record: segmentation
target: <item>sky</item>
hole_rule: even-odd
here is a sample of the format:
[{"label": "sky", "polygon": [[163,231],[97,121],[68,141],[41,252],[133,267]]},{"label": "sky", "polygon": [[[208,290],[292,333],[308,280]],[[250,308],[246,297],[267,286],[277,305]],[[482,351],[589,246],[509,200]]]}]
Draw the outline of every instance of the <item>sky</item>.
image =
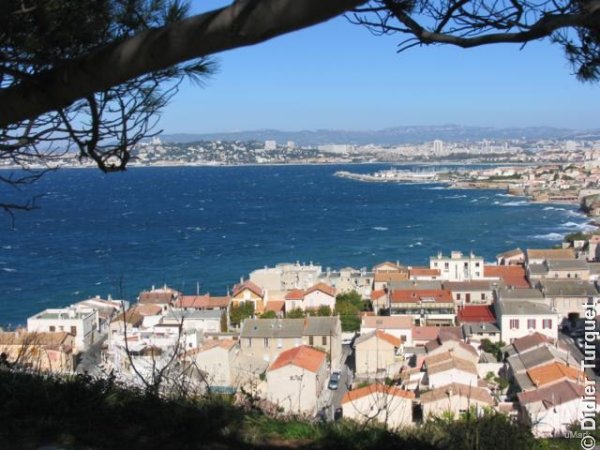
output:
[{"label": "sky", "polygon": [[[342,16],[328,22],[262,43],[217,54],[218,71],[201,87],[186,81],[165,110],[158,126],[166,133],[199,133],[271,129],[294,131],[313,129],[373,130],[402,125],[433,125],[454,124],[470,126],[517,127],[526,126],[552,126],[579,129],[600,128],[600,85],[579,82],[576,78],[560,47],[546,41],[531,43],[522,49],[517,45],[502,44],[465,50],[447,46],[414,48],[399,54],[395,53],[401,36],[376,37],[363,27],[351,24]],[[192,3],[193,13],[201,13],[229,3],[215,0],[197,0]]]}]

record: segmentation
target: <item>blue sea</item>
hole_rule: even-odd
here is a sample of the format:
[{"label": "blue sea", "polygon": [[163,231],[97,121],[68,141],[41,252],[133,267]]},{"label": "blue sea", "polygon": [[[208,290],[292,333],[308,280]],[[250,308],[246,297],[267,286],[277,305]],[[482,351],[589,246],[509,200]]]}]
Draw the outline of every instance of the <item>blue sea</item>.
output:
[{"label": "blue sea", "polygon": [[282,262],[315,262],[327,267],[369,267],[388,259],[410,265],[428,265],[428,256],[453,250],[473,251],[491,261],[497,253],[513,248],[554,246],[564,234],[586,228],[587,218],[571,206],[531,204],[524,199],[493,190],[457,190],[434,184],[372,184],[334,177],[334,171],[343,170],[366,173],[386,168],[390,165],[289,166],[131,168],[124,173],[106,175],[92,169],[65,169],[47,175],[18,195],[45,194],[37,201],[42,209],[17,214],[14,230],[9,215],[0,216],[0,283],[2,287],[0,325],[24,324],[28,316],[45,308],[65,305],[95,295],[134,299],[140,290],[164,283],[188,293],[208,292],[219,296],[253,269]]}]

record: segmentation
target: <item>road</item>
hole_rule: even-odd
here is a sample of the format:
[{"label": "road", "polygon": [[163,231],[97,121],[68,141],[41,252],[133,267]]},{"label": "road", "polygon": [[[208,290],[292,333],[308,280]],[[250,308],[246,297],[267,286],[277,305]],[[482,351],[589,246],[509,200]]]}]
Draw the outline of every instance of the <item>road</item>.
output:
[{"label": "road", "polygon": [[354,362],[354,357],[352,349],[349,345],[343,345],[342,349],[341,368],[341,377],[338,388],[335,390],[331,390],[326,387],[321,400],[322,408],[325,408],[326,420],[333,420],[334,416],[335,410],[341,406],[342,400],[352,383],[352,378]]}]

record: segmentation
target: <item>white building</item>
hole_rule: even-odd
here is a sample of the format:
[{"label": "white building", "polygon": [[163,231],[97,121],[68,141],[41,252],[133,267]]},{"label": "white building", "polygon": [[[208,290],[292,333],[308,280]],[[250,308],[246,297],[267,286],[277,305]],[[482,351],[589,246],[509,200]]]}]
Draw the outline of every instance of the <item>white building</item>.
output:
[{"label": "white building", "polygon": [[367,422],[376,421],[383,424],[389,429],[396,429],[413,425],[412,404],[415,394],[409,391],[387,386],[382,384],[373,384],[349,391],[345,394],[342,400],[343,417],[352,419],[358,422]]},{"label": "white building", "polygon": [[67,308],[51,309],[47,309],[29,318],[27,322],[27,330],[30,332],[67,332],[74,336],[76,353],[86,351],[90,345],[94,343],[94,331],[97,330],[98,322],[98,313],[95,309],[77,308],[72,306]]},{"label": "white building", "polygon": [[507,300],[494,303],[498,325],[501,331],[501,340],[507,343],[511,343],[516,339],[538,332],[553,339],[557,339],[558,335],[558,327],[560,320],[560,315],[548,306],[544,304],[531,301]]},{"label": "white building", "polygon": [[277,144],[276,140],[266,140],[264,144],[264,149],[268,151],[271,151],[276,149],[277,148]]},{"label": "white building", "polygon": [[430,269],[436,269],[441,271],[441,279],[448,281],[463,281],[478,280],[484,278],[484,261],[482,257],[475,256],[473,253],[466,255],[458,251],[452,251],[449,257],[443,256],[441,252],[435,257],[430,257]]}]

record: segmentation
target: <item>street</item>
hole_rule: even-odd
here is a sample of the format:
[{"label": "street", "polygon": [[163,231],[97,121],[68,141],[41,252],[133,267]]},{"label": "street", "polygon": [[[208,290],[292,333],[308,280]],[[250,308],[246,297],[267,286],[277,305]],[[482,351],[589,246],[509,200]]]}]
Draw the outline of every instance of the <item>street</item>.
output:
[{"label": "street", "polygon": [[[580,366],[580,364],[583,359],[583,353],[575,344],[572,338],[563,332],[559,331],[559,340],[565,344],[569,352],[574,358],[578,366]],[[591,380],[593,380],[597,383],[600,382],[600,377],[591,369],[586,369],[585,372],[586,376]]]}]

